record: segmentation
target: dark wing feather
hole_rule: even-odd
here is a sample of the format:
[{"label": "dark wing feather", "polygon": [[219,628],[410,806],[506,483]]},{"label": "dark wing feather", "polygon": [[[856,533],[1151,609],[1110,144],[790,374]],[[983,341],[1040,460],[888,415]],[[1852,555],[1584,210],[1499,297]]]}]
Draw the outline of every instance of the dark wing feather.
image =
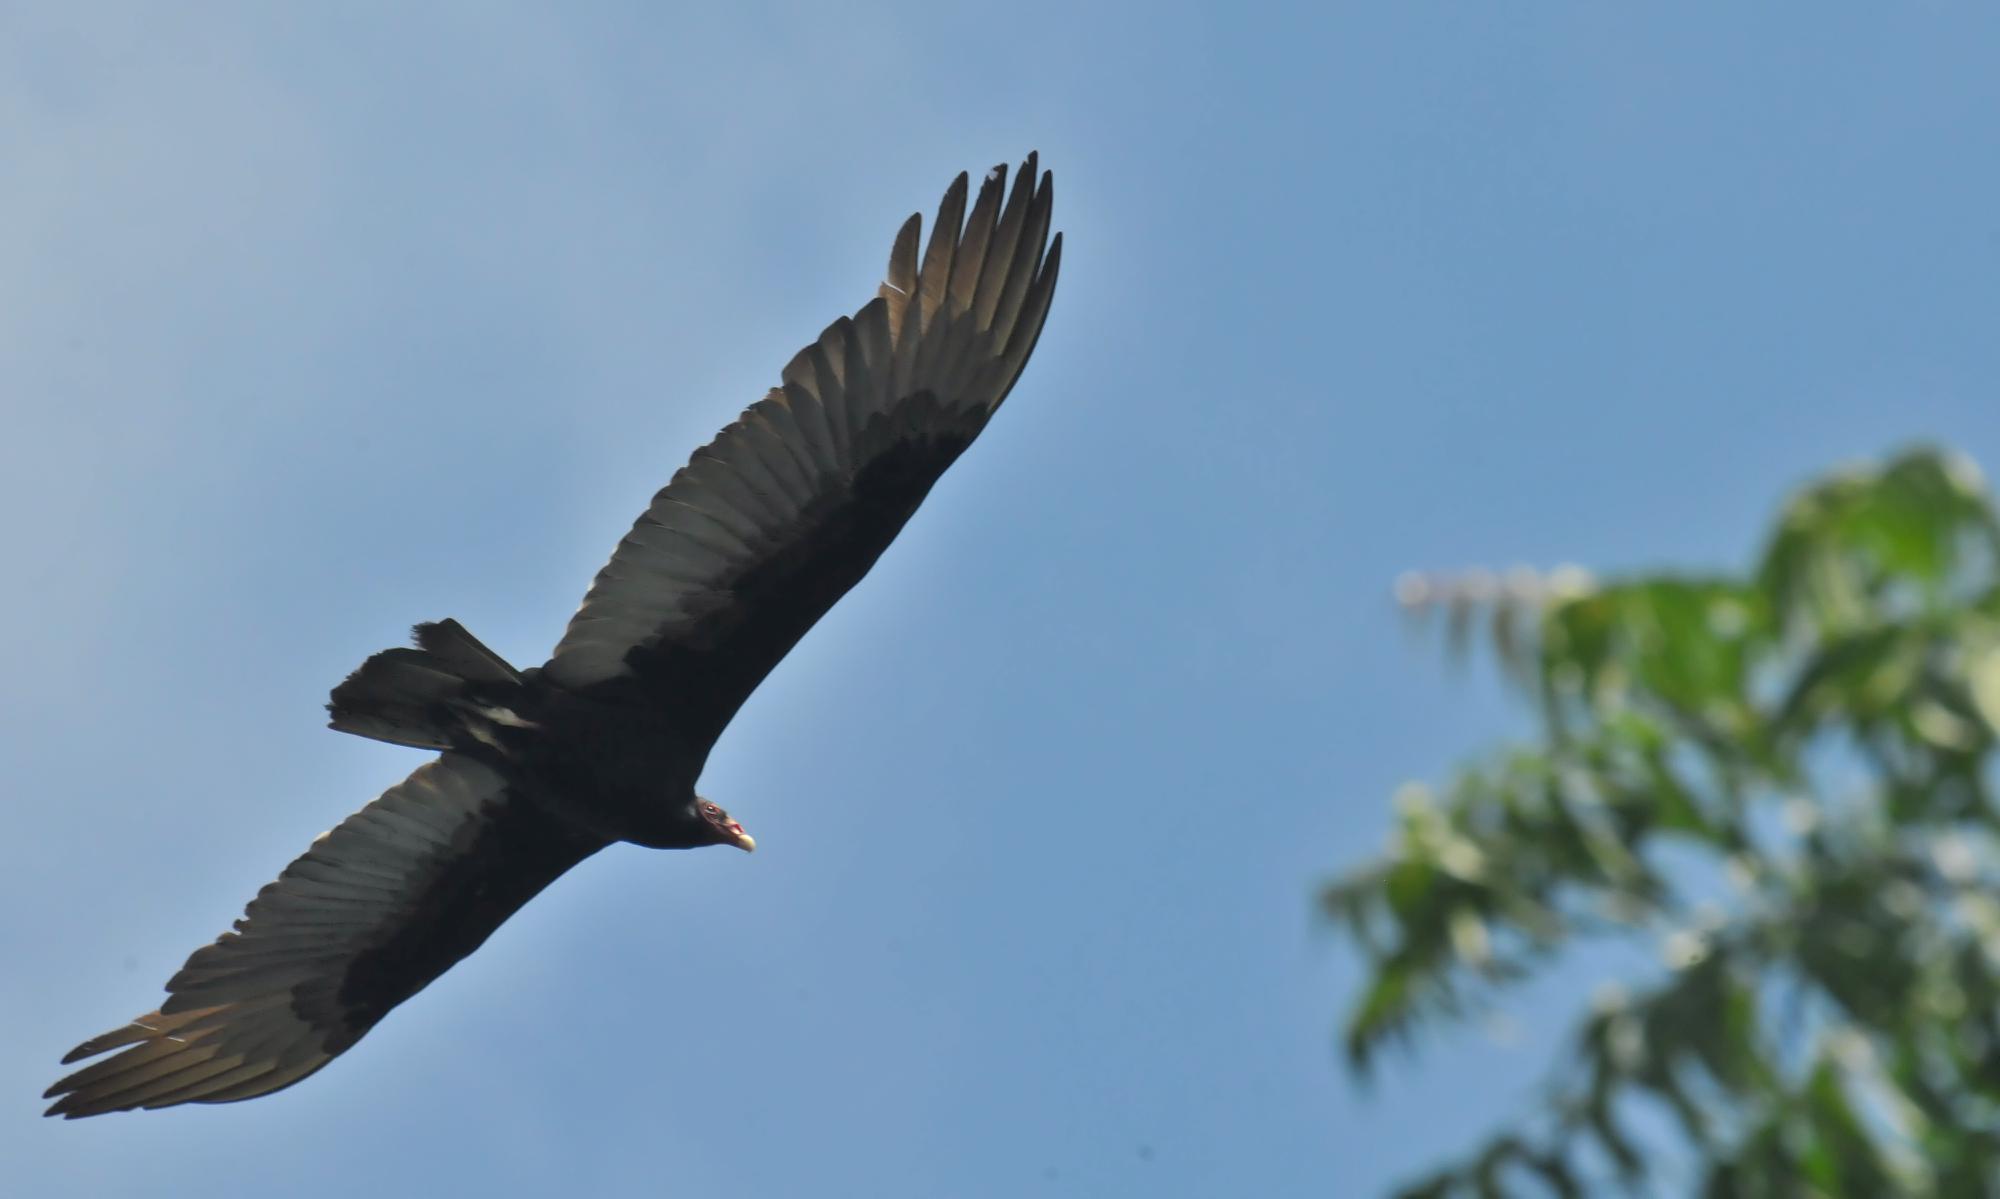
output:
[{"label": "dark wing feather", "polygon": [[254,1098],[290,1085],[318,1070],[354,1043],[389,1011],[479,946],[508,917],[552,881],[604,843],[580,836],[511,792],[503,776],[475,760],[448,754],[427,765],[327,833],[252,900],[232,931],[194,953],[167,985],[169,997],[158,1010],[84,1043],[63,1059],[66,1064],[121,1048],[122,1052],[75,1072],[49,1088],[50,1114],[75,1118],[113,1111]]},{"label": "dark wing feather", "polygon": [[575,689],[626,690],[669,710],[683,730],[713,737],[795,642],[873,565],[943,472],[981,431],[1024,368],[1046,318],[1060,264],[1061,236],[1049,242],[1052,184],[1030,155],[1015,175],[1010,195],[1004,165],[988,174],[966,218],[967,178],[961,175],[947,192],[919,265],[920,219],[913,215],[896,236],[881,294],[853,316],[835,322],[784,369],[782,383],[700,450],[655,498],[599,574],[545,669],[552,680]]}]

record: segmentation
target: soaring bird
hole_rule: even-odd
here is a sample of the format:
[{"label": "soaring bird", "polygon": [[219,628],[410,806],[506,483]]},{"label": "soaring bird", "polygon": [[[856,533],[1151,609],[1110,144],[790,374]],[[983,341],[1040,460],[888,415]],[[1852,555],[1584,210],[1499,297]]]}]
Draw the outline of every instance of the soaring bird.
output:
[{"label": "soaring bird", "polygon": [[388,1013],[481,945],[515,911],[569,869],[614,841],[662,849],[756,845],[738,821],[694,789],[711,749],[747,697],[821,616],[864,575],[1010,392],[1037,343],[1057,283],[1062,235],[1050,239],[1052,182],[1031,153],[1009,180],[1005,164],[987,173],[967,215],[968,177],[961,173],[946,191],[920,257],[921,216],[911,215],[896,234],[878,295],[796,354],[775,387],[680,468],[620,542],[544,665],[519,671],[451,619],[416,625],[413,646],[377,652],[331,693],[331,728],[439,754],[317,840],[249,903],[232,929],[188,957],[158,1009],[76,1047],[64,1064],[119,1051],[56,1082],[46,1114],[74,1118],[124,1110],[250,1099],[296,1084],[347,1050]]}]

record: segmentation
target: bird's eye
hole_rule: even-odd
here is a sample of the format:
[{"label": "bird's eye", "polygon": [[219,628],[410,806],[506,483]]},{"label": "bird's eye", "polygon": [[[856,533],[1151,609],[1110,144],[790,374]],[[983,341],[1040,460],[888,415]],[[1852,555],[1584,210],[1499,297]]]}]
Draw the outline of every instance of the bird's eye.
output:
[{"label": "bird's eye", "polygon": [[712,804],[704,804],[703,807],[704,812],[709,815],[717,815],[720,811],[718,807]]}]

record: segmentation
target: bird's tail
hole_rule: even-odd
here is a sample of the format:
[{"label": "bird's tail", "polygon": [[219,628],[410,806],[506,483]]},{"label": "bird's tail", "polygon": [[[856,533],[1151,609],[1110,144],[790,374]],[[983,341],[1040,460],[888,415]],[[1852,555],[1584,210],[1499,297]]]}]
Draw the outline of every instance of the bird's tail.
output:
[{"label": "bird's tail", "polygon": [[523,676],[501,657],[485,646],[453,619],[416,625],[413,631],[416,648],[391,648],[371,656],[333,691],[328,706],[331,728],[382,741],[428,749],[448,749],[470,737],[492,742],[495,725],[528,726],[509,706]]}]

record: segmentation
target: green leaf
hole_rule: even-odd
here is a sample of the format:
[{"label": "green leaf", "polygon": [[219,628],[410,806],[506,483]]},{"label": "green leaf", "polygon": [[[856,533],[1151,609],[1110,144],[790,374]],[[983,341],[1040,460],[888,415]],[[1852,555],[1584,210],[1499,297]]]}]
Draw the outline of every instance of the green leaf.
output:
[{"label": "green leaf", "polygon": [[2000,734],[2000,640],[1976,646],[1970,653],[1966,668],[1971,697],[1979,713],[1991,731]]}]

